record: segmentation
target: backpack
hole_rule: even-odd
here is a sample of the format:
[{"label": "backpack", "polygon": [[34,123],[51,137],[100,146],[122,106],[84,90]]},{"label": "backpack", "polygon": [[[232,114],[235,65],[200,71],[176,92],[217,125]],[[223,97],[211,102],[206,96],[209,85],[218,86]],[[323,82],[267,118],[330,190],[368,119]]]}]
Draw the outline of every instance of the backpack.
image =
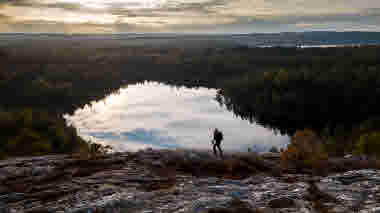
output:
[{"label": "backpack", "polygon": [[218,141],[222,141],[223,139],[223,133],[219,131],[217,131],[215,135],[214,139]]}]

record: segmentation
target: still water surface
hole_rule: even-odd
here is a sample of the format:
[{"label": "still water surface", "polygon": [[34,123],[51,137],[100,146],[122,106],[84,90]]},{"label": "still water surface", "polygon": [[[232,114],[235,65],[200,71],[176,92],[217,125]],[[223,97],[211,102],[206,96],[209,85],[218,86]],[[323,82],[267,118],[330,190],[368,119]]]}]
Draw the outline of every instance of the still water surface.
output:
[{"label": "still water surface", "polygon": [[277,135],[271,130],[239,118],[218,103],[215,99],[217,89],[175,87],[155,82],[147,82],[142,84],[129,85],[120,89],[118,93],[111,94],[102,101],[94,102],[76,111],[72,116],[65,116],[69,123],[77,127],[80,136],[86,139],[112,146],[117,151],[134,151],[145,148],[177,148],[210,149],[212,130],[216,127],[224,133],[224,140],[221,145],[225,150],[234,151],[246,151],[249,147],[258,151],[264,151],[273,146],[284,147],[289,141],[289,136]]}]

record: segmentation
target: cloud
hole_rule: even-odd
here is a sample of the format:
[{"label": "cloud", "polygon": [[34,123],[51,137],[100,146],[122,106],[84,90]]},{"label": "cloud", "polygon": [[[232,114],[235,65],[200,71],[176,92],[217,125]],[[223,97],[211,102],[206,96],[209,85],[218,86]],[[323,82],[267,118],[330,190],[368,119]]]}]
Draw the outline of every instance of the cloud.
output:
[{"label": "cloud", "polygon": [[9,20],[12,18],[6,15],[4,15],[0,13],[0,21],[4,21]]},{"label": "cloud", "polygon": [[11,6],[16,7],[35,8],[45,9],[52,8],[57,8],[67,10],[81,10],[81,5],[76,3],[70,2],[46,2],[44,3],[39,1],[33,0],[0,0],[0,6]]},{"label": "cloud", "polygon": [[[380,26],[380,0],[321,0],[317,1],[311,0],[189,0],[111,0],[107,1],[93,0],[80,1],[68,0],[0,0],[1,14],[0,19],[10,30],[15,29],[27,32],[41,31],[40,25],[46,24],[46,31],[50,30],[60,32],[59,27],[64,26],[62,32],[71,31],[79,32],[68,25],[72,25],[86,32],[132,32],[137,31],[141,32],[162,31],[243,31],[271,31],[286,30],[290,31],[298,28],[307,29],[317,26],[341,27],[350,25],[355,27]],[[35,25],[37,30],[25,25],[25,23]]]},{"label": "cloud", "polygon": [[162,148],[173,148],[177,147],[177,144],[175,138],[171,137],[165,135],[165,133],[158,130],[153,129],[149,130],[140,128],[134,130],[126,132],[121,133],[121,135],[127,139],[127,140],[135,142],[140,142],[144,144],[148,144],[161,147]]},{"label": "cloud", "polygon": [[122,142],[138,144],[145,145],[150,145],[161,148],[174,148],[178,146],[175,138],[166,135],[166,133],[157,129],[150,129],[139,128],[129,131],[125,131],[118,134],[111,132],[102,131],[89,133],[88,135],[92,137],[97,141],[111,141],[118,142],[116,141]]},{"label": "cloud", "polygon": [[89,23],[71,24],[67,24],[62,22],[48,21],[16,21],[7,16],[3,19],[0,15],[0,32],[7,33],[31,32],[34,33],[47,33],[45,32],[54,33],[65,33],[69,34],[78,33],[116,33],[112,27],[105,25]]},{"label": "cloud", "polygon": [[[182,129],[198,129],[207,127],[206,122],[204,122],[198,119],[189,119],[187,120],[178,120],[169,122],[166,126],[167,128]],[[203,124],[205,125],[202,125]]]}]

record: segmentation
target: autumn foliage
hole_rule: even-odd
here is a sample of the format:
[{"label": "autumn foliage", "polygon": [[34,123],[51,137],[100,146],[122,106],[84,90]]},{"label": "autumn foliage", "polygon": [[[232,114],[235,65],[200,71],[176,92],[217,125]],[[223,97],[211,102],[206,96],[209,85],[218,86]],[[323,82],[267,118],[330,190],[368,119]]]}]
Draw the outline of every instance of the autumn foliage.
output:
[{"label": "autumn foliage", "polygon": [[321,169],[328,158],[328,155],[326,151],[323,143],[320,137],[318,137],[313,131],[305,129],[307,130],[297,131],[292,138],[291,143],[287,147],[281,154],[282,166],[285,168],[293,167],[300,168],[309,168],[313,170],[317,169]]}]

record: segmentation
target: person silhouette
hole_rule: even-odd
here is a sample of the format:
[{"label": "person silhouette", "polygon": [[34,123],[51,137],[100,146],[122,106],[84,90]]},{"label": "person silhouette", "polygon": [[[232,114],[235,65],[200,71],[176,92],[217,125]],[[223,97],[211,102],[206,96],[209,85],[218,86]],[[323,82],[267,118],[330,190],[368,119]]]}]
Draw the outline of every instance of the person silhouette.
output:
[{"label": "person silhouette", "polygon": [[217,148],[219,151],[220,157],[223,158],[223,152],[220,145],[221,145],[221,141],[223,140],[223,133],[216,128],[214,130],[212,144],[213,144],[213,148],[214,154],[217,158],[218,154],[217,153]]}]

